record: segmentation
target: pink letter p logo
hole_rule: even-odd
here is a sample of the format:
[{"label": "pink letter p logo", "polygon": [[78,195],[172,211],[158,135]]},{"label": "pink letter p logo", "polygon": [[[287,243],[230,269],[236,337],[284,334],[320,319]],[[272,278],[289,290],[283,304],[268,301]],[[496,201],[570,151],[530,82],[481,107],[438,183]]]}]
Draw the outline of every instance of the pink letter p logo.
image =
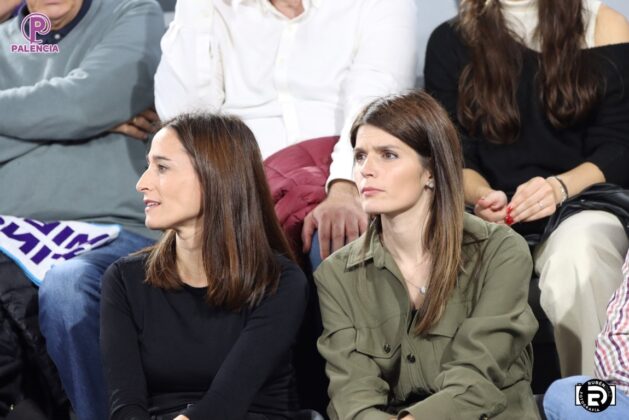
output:
[{"label": "pink letter p logo", "polygon": [[[29,40],[30,43],[41,43],[44,41],[37,39],[37,35],[45,35],[49,33],[51,29],[51,24],[50,20],[46,15],[39,13],[32,13],[26,16],[22,22],[21,30],[25,38]],[[25,29],[28,24],[28,31]]]}]

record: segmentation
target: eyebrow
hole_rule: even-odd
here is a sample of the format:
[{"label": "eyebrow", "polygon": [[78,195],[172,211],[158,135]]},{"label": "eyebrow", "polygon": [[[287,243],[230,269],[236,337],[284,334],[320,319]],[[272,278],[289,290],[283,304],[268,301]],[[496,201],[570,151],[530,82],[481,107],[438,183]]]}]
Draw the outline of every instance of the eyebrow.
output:
[{"label": "eyebrow", "polygon": [[[375,149],[376,151],[393,150],[398,150],[399,148],[398,146],[392,145],[385,145],[381,146],[377,146],[372,149]],[[356,147],[355,146],[354,151],[358,151],[362,152],[366,151],[362,148],[360,147]]]},{"label": "eyebrow", "polygon": [[[158,155],[152,156],[152,158],[155,161],[170,161],[172,160],[164,156]],[[146,157],[147,163],[150,159],[150,157],[147,153]]]}]

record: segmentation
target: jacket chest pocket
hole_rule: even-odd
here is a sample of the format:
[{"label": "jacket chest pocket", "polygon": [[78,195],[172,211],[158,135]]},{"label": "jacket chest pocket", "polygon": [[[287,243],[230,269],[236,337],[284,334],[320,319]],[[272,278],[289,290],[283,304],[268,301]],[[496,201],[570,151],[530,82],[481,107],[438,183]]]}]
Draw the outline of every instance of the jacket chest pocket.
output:
[{"label": "jacket chest pocket", "polygon": [[391,384],[396,384],[399,376],[400,364],[401,330],[401,316],[398,315],[387,320],[378,326],[372,327],[356,327],[356,351],[370,358],[377,364],[384,379]]}]

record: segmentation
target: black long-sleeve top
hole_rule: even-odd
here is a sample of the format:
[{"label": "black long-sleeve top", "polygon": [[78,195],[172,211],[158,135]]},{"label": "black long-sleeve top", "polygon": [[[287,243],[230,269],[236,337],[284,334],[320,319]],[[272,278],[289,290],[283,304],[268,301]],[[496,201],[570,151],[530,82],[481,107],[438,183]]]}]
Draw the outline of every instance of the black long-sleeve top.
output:
[{"label": "black long-sleeve top", "polygon": [[273,419],[289,418],[296,407],[291,352],[307,303],[308,286],[304,275],[297,265],[283,257],[277,257],[283,268],[276,293],[267,295],[256,307],[237,312],[211,307],[204,299],[206,288],[196,288],[185,285],[179,290],[167,291],[145,283],[145,256],[134,256],[119,260],[106,271],[102,284],[101,317],[101,346],[106,379],[109,387],[111,419],[148,420],[155,409],[176,409],[194,403],[184,412],[191,420],[228,419],[243,419],[254,413]]},{"label": "black long-sleeve top", "polygon": [[[505,191],[510,196],[518,186],[536,176],[546,177],[568,171],[585,162],[593,162],[603,173],[607,181],[629,188],[629,42],[584,50],[585,59],[594,63],[601,78],[601,99],[594,111],[585,121],[567,129],[556,129],[548,121],[539,98],[535,80],[539,67],[539,53],[522,46],[523,52],[523,63],[517,95],[517,104],[520,112],[521,124],[519,137],[515,143],[504,145],[495,144],[478,137],[472,137],[459,125],[462,136],[466,167],[475,170],[485,177],[493,189]],[[457,121],[458,82],[462,71],[469,61],[469,51],[455,27],[455,19],[442,24],[433,31],[428,44],[425,63],[425,80],[426,90],[443,104],[453,120]]]}]

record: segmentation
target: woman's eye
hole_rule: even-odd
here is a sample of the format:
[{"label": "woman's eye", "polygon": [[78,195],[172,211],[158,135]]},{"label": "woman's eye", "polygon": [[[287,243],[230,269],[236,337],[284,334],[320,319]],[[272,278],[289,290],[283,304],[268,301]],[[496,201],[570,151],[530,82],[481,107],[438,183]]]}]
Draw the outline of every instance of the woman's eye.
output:
[{"label": "woman's eye", "polygon": [[157,165],[158,172],[162,173],[166,171],[167,169],[167,167],[163,165]]},{"label": "woman's eye", "polygon": [[362,162],[365,158],[365,154],[363,153],[356,153],[354,157],[355,162]]},{"label": "woman's eye", "polygon": [[383,155],[385,158],[386,159],[396,159],[397,157],[397,155],[395,153],[391,152],[384,152]]}]

